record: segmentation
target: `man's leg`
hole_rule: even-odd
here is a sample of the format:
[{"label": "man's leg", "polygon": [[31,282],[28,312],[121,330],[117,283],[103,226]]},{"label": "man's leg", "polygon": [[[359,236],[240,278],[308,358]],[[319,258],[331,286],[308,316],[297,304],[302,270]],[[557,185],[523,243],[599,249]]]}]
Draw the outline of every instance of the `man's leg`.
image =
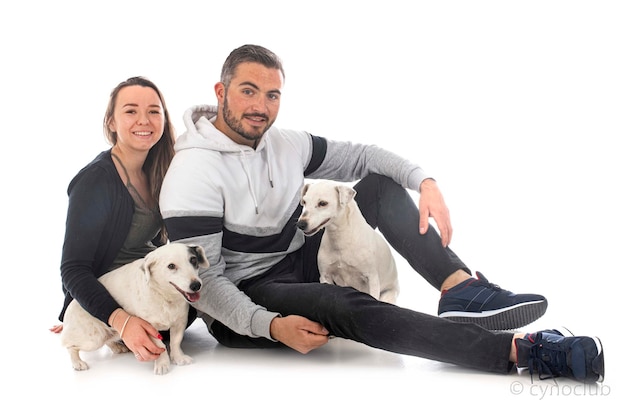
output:
[{"label": "man's leg", "polygon": [[441,239],[435,228],[431,226],[424,235],[419,234],[420,213],[414,201],[407,191],[389,178],[375,174],[370,175],[359,182],[353,187],[357,192],[355,199],[363,215],[372,228],[378,228],[389,243],[400,255],[406,259],[410,266],[440,292],[447,278],[456,275],[462,275],[469,279],[471,271],[449,247],[443,248]]},{"label": "man's leg", "polygon": [[[515,362],[528,366],[531,371],[548,372],[553,376],[564,376],[587,380],[601,380],[604,374],[603,351],[588,337],[558,337],[553,331],[524,335],[488,331],[477,325],[466,323],[459,323],[413,311],[378,301],[368,295],[353,289],[315,282],[317,268],[314,268],[319,239],[312,239],[297,253],[291,255],[263,276],[245,281],[239,286],[253,301],[285,316],[295,314],[320,323],[334,335],[360,342],[373,347],[397,353],[410,355],[496,373],[507,373]],[[261,338],[255,339],[236,334],[219,323],[213,323],[213,333],[220,343],[234,347],[280,347],[284,345]]]},{"label": "man's leg", "polygon": [[522,327],[536,320],[544,314],[547,307],[547,301],[543,296],[534,294],[514,294],[490,283],[483,275],[477,272],[477,279],[469,277],[471,271],[450,248],[442,246],[440,237],[433,226],[423,235],[419,234],[419,225],[420,213],[414,201],[407,191],[388,177],[372,174],[363,179],[354,187],[357,192],[355,199],[368,223],[374,228],[378,228],[390,244],[413,268],[442,294],[438,315],[457,321],[472,322],[493,330],[507,330]]},{"label": "man's leg", "polygon": [[220,322],[214,320],[207,322],[205,319],[205,322],[211,335],[221,344],[227,347],[234,348],[281,348],[286,346],[263,337],[256,338],[239,334],[235,332]]},{"label": "man's leg", "polygon": [[454,322],[378,301],[369,295],[350,288],[312,282],[302,282],[297,272],[286,272],[278,276],[252,279],[243,283],[242,290],[255,302],[283,315],[299,315],[321,324],[333,335],[363,343],[372,347],[396,353],[410,355],[496,373],[507,373],[512,366],[509,360],[513,335],[509,333],[494,333],[474,324]]}]

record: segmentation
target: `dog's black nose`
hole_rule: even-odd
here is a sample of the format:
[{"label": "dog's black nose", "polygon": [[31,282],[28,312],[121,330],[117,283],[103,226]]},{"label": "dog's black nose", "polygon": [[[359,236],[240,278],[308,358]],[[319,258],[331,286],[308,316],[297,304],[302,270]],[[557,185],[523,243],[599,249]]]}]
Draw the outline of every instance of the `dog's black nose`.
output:
[{"label": "dog's black nose", "polygon": [[296,225],[299,229],[304,230],[307,228],[307,222],[303,220],[301,220],[297,222]]},{"label": "dog's black nose", "polygon": [[201,287],[201,283],[199,281],[195,281],[190,284],[190,289],[194,292],[195,292],[199,291]]}]

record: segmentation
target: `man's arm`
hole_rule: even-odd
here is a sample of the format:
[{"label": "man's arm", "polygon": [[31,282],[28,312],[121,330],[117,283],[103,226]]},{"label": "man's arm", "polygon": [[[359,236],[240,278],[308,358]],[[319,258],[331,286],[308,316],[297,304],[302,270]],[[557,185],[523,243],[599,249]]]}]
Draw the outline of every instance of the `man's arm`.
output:
[{"label": "man's arm", "polygon": [[420,193],[419,209],[421,215],[419,233],[425,234],[429,226],[428,222],[430,217],[434,219],[440,231],[443,246],[447,246],[450,242],[452,237],[452,228],[449,212],[442,195],[435,181],[427,175],[421,167],[394,153],[374,145],[357,144],[349,142],[336,142],[314,136],[313,145],[313,156],[316,147],[321,148],[319,141],[324,141],[324,156],[317,165],[316,169],[308,173],[310,178],[324,179],[332,179],[340,181],[354,181],[362,178],[371,173],[375,173],[389,177],[402,186]]}]

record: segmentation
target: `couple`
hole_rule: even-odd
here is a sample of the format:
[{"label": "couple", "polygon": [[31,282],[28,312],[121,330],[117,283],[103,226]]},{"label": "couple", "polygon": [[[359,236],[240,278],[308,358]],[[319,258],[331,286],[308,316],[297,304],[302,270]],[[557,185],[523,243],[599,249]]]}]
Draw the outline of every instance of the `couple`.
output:
[{"label": "couple", "polygon": [[[211,267],[203,272],[202,298],[190,308],[189,324],[199,316],[218,342],[229,347],[243,348],[287,346],[304,354],[323,345],[333,336],[351,339],[381,349],[505,375],[515,366],[543,375],[568,377],[585,382],[602,381],[604,373],[603,352],[598,338],[567,336],[553,329],[529,333],[502,332],[526,326],[544,314],[548,302],[541,295],[512,293],[492,284],[478,272],[474,278],[469,268],[448,246],[453,235],[449,215],[437,183],[417,165],[379,147],[334,141],[305,132],[282,129],[272,126],[278,114],[285,75],[280,58],[262,46],[245,45],[232,51],[223,65],[220,81],[215,85],[218,106],[194,106],[184,114],[186,132],[176,139],[163,96],[153,82],[137,76],[119,84],[112,92],[104,120],[104,130],[112,146],[79,172],[68,187],[69,202],[61,268],[66,307],[73,298],[94,316],[118,330],[125,323],[124,342],[140,361],[153,361],[163,351],[149,339],[159,335],[150,324],[125,312],[96,279],[104,273],[141,257],[168,240],[203,246]],[[307,237],[295,226],[300,213],[300,191],[305,178],[356,181],[356,201],[371,227],[377,228],[413,269],[441,293],[438,317],[384,303],[354,289],[319,283],[317,254],[322,234]],[[407,190],[420,192],[419,204],[415,204]],[[439,233],[428,223],[431,216],[438,226]]]}]

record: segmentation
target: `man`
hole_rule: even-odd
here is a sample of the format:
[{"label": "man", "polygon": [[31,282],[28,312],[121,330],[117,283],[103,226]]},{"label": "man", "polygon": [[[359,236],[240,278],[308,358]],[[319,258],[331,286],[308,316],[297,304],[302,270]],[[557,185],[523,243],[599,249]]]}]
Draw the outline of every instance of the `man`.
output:
[{"label": "man", "polygon": [[[565,337],[554,330],[525,335],[491,331],[519,328],[537,319],[544,313],[548,302],[540,295],[526,294],[516,295],[489,283],[482,275],[471,277],[469,269],[448,246],[452,233],[448,210],[436,183],[418,166],[379,147],[332,141],[300,131],[284,130],[273,126],[279,110],[284,73],[280,60],[270,51],[257,45],[245,45],[232,51],[224,64],[220,81],[214,86],[219,106],[195,106],[183,115],[187,130],[176,142],[177,153],[167,173],[161,193],[160,205],[170,239],[202,245],[212,266],[203,273],[202,299],[194,305],[217,341],[230,347],[265,347],[286,345],[304,354],[325,344],[331,335],[351,339],[373,347],[493,372],[507,373],[515,363],[535,371],[596,381],[603,376],[603,354],[598,340],[586,337]],[[438,314],[446,319],[383,303],[353,289],[320,283],[316,260],[321,234],[306,238],[295,225],[300,213],[300,191],[305,178],[347,181],[362,180],[355,186],[357,203],[371,227],[378,228],[393,247],[423,277],[442,293]],[[418,208],[406,188],[420,192]],[[427,222],[432,216],[440,231],[439,235]]]}]

